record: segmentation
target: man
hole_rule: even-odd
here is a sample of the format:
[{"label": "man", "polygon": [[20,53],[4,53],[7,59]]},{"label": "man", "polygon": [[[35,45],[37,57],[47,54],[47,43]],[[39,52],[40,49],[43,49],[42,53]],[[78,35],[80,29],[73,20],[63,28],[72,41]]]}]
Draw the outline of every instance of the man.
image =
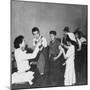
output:
[{"label": "man", "polygon": [[32,29],[32,33],[34,37],[33,39],[33,43],[34,49],[38,43],[41,42],[40,50],[39,55],[38,62],[37,63],[37,67],[39,71],[40,75],[44,75],[45,71],[45,67],[47,58],[47,43],[46,38],[40,35],[40,32],[38,27],[33,27]]}]

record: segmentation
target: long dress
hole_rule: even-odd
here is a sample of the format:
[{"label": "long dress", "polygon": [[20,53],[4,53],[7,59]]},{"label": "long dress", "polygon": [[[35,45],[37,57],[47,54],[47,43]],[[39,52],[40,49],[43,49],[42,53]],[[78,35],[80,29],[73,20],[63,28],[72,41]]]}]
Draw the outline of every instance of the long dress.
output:
[{"label": "long dress", "polygon": [[74,57],[75,51],[74,46],[72,44],[67,51],[66,54],[67,59],[66,62],[66,66],[64,78],[65,78],[64,83],[64,85],[72,85],[76,83],[75,69],[74,65],[74,61],[75,55]]},{"label": "long dress", "polygon": [[[78,38],[76,40],[77,40],[76,54],[75,55],[76,57],[75,57],[75,69],[76,69],[76,78],[77,80],[76,81],[77,81],[77,83],[80,83],[81,82],[81,83],[85,83],[87,78],[87,57],[86,57],[87,56],[87,44],[86,44],[86,39],[84,37],[81,37],[80,39]],[[79,52],[77,49],[79,49],[80,48]],[[80,47],[81,47],[81,48]]]}]

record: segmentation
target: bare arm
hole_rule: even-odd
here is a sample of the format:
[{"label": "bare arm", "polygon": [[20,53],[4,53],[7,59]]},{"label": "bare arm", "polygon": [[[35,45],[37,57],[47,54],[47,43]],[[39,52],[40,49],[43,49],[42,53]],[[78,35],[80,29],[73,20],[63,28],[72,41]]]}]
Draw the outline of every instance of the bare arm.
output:
[{"label": "bare arm", "polygon": [[81,50],[81,46],[82,44],[79,39],[77,39],[79,48],[76,50],[80,51]]},{"label": "bare arm", "polygon": [[36,57],[39,51],[39,48],[34,48],[36,49],[32,52],[34,53],[27,53],[29,54],[25,53],[27,52],[23,53],[22,58],[26,60],[28,59],[32,59]]},{"label": "bare arm", "polygon": [[54,58],[55,61],[57,59],[61,56],[62,52],[61,48],[63,47],[59,46],[59,50],[60,50],[59,54],[55,57]]},{"label": "bare arm", "polygon": [[35,48],[33,52],[34,53],[27,54],[25,51],[22,56],[22,57],[27,60],[28,59],[32,59],[36,57],[39,51],[39,47],[41,44],[42,43],[38,43]]}]

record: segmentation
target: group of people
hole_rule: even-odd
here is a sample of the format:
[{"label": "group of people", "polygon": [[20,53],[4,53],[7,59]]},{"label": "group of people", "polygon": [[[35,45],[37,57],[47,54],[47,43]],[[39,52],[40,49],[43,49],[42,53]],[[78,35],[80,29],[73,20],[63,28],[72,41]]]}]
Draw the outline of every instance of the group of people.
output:
[{"label": "group of people", "polygon": [[[60,83],[60,81],[62,81],[62,76],[64,81],[63,81],[65,86],[68,85],[75,85],[77,82],[78,78],[80,78],[80,75],[83,70],[82,68],[86,61],[85,62],[86,57],[83,57],[87,55],[86,54],[81,52],[83,48],[81,47],[86,47],[86,39],[78,29],[73,32],[73,33],[69,31],[69,27],[67,25],[63,30],[64,35],[63,39],[57,38],[57,32],[53,30],[49,32],[50,38],[51,40],[49,44],[47,42],[46,38],[40,34],[40,31],[38,27],[33,27],[32,29],[32,33],[34,37],[33,42],[33,52],[31,53],[27,53],[27,51],[25,49],[25,43],[24,36],[22,35],[16,37],[14,41],[14,45],[15,51],[14,53],[18,71],[13,73],[12,76],[12,84],[16,83],[20,83],[29,82],[30,86],[31,85],[35,82],[31,81],[34,79],[34,72],[30,70],[31,68],[31,64],[35,64],[36,65],[39,72],[41,76],[47,74],[50,79],[50,82],[55,84],[56,83]],[[28,62],[32,59],[34,60],[30,62],[30,63]],[[48,70],[46,70],[47,64],[48,66]],[[64,73],[63,71],[64,69]],[[61,78],[59,78],[60,76]],[[86,51],[86,48],[85,49]]]}]

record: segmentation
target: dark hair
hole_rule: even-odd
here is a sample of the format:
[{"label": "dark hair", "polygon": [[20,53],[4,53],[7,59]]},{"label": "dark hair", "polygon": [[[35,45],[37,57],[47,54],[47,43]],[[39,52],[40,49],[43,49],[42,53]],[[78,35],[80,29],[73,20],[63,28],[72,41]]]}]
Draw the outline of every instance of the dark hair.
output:
[{"label": "dark hair", "polygon": [[56,34],[56,31],[50,31],[49,34],[52,34],[56,36],[57,32]]},{"label": "dark hair", "polygon": [[37,32],[35,31],[40,32],[38,27],[33,27],[32,30],[32,35],[34,31],[35,32]]},{"label": "dark hair", "polygon": [[69,32],[69,28],[70,27],[66,26],[63,31],[65,32]]},{"label": "dark hair", "polygon": [[76,45],[75,41],[71,40],[69,36],[67,35],[66,39],[66,43],[69,42],[73,45]]},{"label": "dark hair", "polygon": [[19,45],[23,42],[24,36],[20,35],[21,36],[16,37],[14,41],[14,48],[16,49],[20,47]]},{"label": "dark hair", "polygon": [[76,28],[76,31],[75,29],[74,34],[77,34],[79,39],[84,35],[82,33],[79,29],[81,28]]}]

